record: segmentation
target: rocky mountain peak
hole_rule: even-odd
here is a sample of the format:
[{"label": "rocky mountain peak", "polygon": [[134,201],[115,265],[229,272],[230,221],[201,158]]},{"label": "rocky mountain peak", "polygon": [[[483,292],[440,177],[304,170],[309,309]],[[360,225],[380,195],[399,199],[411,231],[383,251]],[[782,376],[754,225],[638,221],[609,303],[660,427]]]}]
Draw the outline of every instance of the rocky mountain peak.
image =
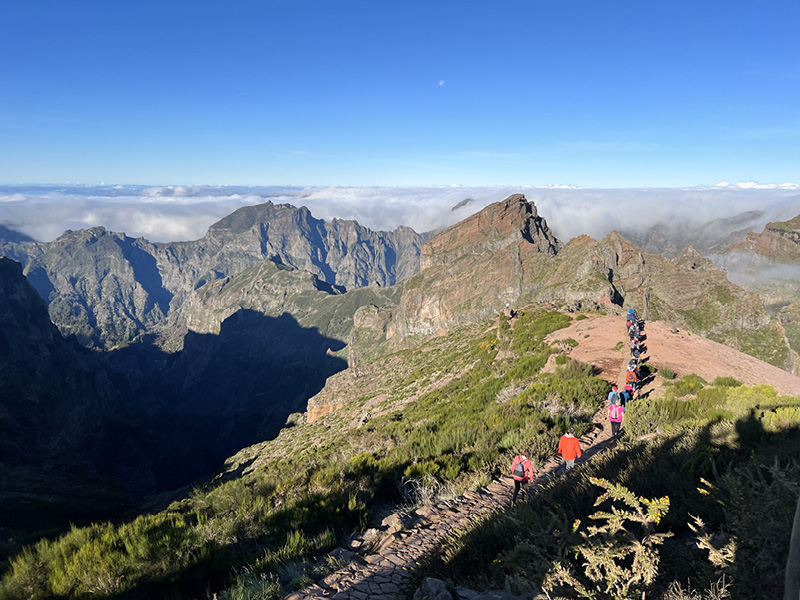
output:
[{"label": "rocky mountain peak", "polygon": [[420,270],[439,265],[451,263],[465,255],[482,255],[494,253],[504,248],[525,242],[536,246],[538,252],[550,256],[555,256],[563,245],[550,230],[545,220],[539,216],[535,205],[527,200],[523,194],[513,194],[504,200],[490,205],[475,214],[435,235],[423,246],[420,259]]},{"label": "rocky mountain peak", "polygon": [[714,263],[709,259],[703,256],[695,249],[691,246],[686,246],[681,252],[672,262],[677,266],[681,268],[695,270],[711,271],[716,270]]}]

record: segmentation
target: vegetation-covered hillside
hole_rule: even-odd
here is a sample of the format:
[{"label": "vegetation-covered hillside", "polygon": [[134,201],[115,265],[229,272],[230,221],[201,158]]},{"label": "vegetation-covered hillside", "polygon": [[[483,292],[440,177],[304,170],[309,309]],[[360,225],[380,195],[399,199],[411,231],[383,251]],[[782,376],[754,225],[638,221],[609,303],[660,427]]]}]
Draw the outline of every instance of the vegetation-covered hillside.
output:
[{"label": "vegetation-covered hillside", "polygon": [[58,540],[44,541],[14,557],[0,587],[0,598],[113,597],[180,594],[193,596],[234,584],[236,570],[265,575],[275,586],[298,586],[316,571],[304,561],[355,530],[369,526],[388,506],[410,501],[403,482],[448,484],[455,490],[486,484],[514,453],[528,448],[539,461],[553,453],[559,436],[570,419],[584,430],[608,386],[592,375],[590,368],[568,362],[553,373],[540,373],[553,350],[542,342],[545,335],[569,323],[570,317],[558,313],[524,314],[512,330],[504,320],[488,332],[485,326],[460,329],[413,350],[385,358],[398,368],[386,371],[386,378],[346,408],[310,424],[300,420],[274,440],[240,453],[229,463],[229,471],[161,511],[120,525],[102,524],[70,531]]},{"label": "vegetation-covered hillside", "polygon": [[[782,595],[785,562],[798,493],[800,438],[800,397],[779,396],[769,385],[743,386],[733,378],[720,378],[710,383],[690,374],[671,384],[663,397],[639,400],[629,405],[622,445],[547,486],[528,503],[497,514],[454,539],[433,556],[427,572],[474,588],[501,588],[509,582],[514,592],[529,593],[549,589],[552,597],[625,598],[695,599],[727,597],[718,593],[725,586],[732,599],[778,598]],[[652,533],[669,534],[660,547],[647,553],[646,530],[635,518],[637,510],[647,512],[658,503],[669,509],[653,523]],[[632,497],[617,490],[620,500],[594,503],[605,491],[603,481],[631,490]],[[612,511],[622,518],[628,534],[619,533]],[[649,583],[634,578],[651,574]]]}]

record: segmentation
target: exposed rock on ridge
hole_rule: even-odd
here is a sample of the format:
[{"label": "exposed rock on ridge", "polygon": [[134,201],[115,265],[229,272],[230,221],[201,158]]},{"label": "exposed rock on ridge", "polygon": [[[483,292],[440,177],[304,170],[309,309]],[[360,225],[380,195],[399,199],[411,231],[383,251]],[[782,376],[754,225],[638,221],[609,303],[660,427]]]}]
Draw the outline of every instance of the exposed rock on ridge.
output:
[{"label": "exposed rock on ridge", "polygon": [[418,270],[420,249],[426,237],[404,226],[390,232],[371,231],[355,222],[335,219],[331,222],[315,219],[307,209],[269,203],[243,207],[211,226],[204,237],[197,241],[156,244],[107,231],[101,227],[68,232],[50,243],[1,243],[0,253],[22,263],[25,274],[40,294],[49,304],[51,318],[64,334],[74,334],[88,347],[109,348],[132,341],[159,325],[196,289],[208,282],[225,278],[270,259],[313,274],[323,282],[349,289],[373,285],[390,286],[415,274]]},{"label": "exposed rock on ridge", "polygon": [[523,194],[514,194],[501,202],[492,204],[479,212],[437,234],[423,246],[420,258],[420,272],[434,266],[452,263],[466,255],[482,256],[499,251],[512,245],[527,242],[537,247],[540,253],[553,257],[562,246],[550,230],[545,220],[539,216],[535,205],[527,200]]},{"label": "exposed rock on ridge", "polygon": [[800,214],[789,221],[768,223],[761,234],[750,231],[745,241],[732,246],[731,250],[748,250],[773,259],[783,261],[800,261]]},{"label": "exposed rock on ridge", "polygon": [[502,201],[488,206],[474,215],[434,236],[423,246],[420,262],[420,273],[405,283],[403,296],[392,326],[386,331],[390,335],[395,333],[402,337],[418,334],[430,334],[466,322],[474,322],[498,311],[508,302],[515,302],[526,289],[530,275],[527,267],[539,262],[548,263],[562,247],[533,205],[521,194],[515,194]]}]

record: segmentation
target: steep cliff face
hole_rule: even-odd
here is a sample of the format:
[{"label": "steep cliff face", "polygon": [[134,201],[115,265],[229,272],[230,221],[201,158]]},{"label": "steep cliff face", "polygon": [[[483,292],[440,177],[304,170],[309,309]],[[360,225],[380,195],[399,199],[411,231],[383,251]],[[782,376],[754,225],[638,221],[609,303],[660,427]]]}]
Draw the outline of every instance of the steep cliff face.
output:
[{"label": "steep cliff face", "polygon": [[451,264],[466,256],[484,257],[520,245],[533,245],[538,252],[547,256],[554,256],[562,246],[549,229],[545,220],[539,216],[535,205],[527,200],[523,194],[515,194],[498,203],[491,204],[479,212],[437,234],[423,246],[420,258],[420,271],[442,265]]},{"label": "steep cliff face", "polygon": [[103,227],[67,232],[51,243],[3,242],[0,253],[23,263],[25,274],[43,298],[48,301],[51,318],[64,334],[74,334],[84,346],[106,349],[131,342],[165,323],[165,317],[180,307],[187,297],[204,284],[229,277],[269,259],[312,274],[322,282],[350,289],[368,286],[390,286],[416,273],[419,265],[419,252],[425,237],[404,226],[390,232],[374,232],[353,221],[334,220],[330,223],[314,218],[307,209],[269,203],[240,209],[210,227],[206,235],[197,241],[157,244],[107,231]]},{"label": "steep cliff face", "polygon": [[277,317],[283,314],[290,314],[304,327],[314,327],[324,335],[342,340],[346,340],[353,325],[354,314],[363,306],[393,305],[399,296],[400,287],[371,287],[354,289],[346,293],[344,288],[326,283],[311,273],[267,260],[231,276],[210,282],[188,295],[186,300],[172,315],[166,334],[175,337],[171,331],[218,334],[222,324],[227,318],[241,310],[250,310],[269,317]]},{"label": "steep cliff face", "polygon": [[761,234],[750,231],[745,241],[733,246],[732,250],[748,250],[777,261],[800,262],[800,214],[789,221],[768,223]]},{"label": "steep cliff face", "polygon": [[474,215],[434,236],[423,247],[420,260],[420,273],[405,283],[402,299],[387,333],[401,337],[420,334],[426,335],[447,329],[460,323],[473,322],[496,313],[508,303],[513,303],[537,280],[537,271],[546,268],[562,247],[533,205],[519,193],[500,202],[490,205]]},{"label": "steep cliff face", "polygon": [[0,408],[0,461],[6,464],[25,463],[41,464],[56,459],[65,463],[85,460],[92,453],[86,450],[86,443],[119,400],[118,386],[92,355],[73,340],[65,339],[50,321],[45,304],[24,277],[19,263],[0,257]]},{"label": "steep cliff face", "polygon": [[323,281],[350,289],[372,285],[388,286],[417,273],[419,252],[425,237],[406,227],[400,227],[392,232],[376,232],[361,226],[357,222],[335,219],[329,222],[314,218],[306,208],[268,202],[257,206],[243,207],[211,226],[204,237],[194,242],[159,245],[159,263],[170,275],[167,279],[171,288],[189,291],[208,281],[236,273],[267,258],[313,274]]},{"label": "steep cliff face", "polygon": [[[307,399],[320,391],[328,376],[347,367],[347,362],[334,354],[342,349],[356,308],[347,302],[381,302],[382,288],[355,289],[353,296],[342,294],[308,274],[270,263],[272,269],[255,270],[241,282],[262,287],[249,290],[262,299],[255,303],[272,314],[237,305],[246,299],[236,281],[230,281],[221,293],[210,292],[208,310],[211,333],[183,330],[180,344],[171,355],[144,343],[105,353],[94,352],[63,336],[51,322],[44,302],[23,276],[20,264],[5,258],[0,259],[0,417],[0,466],[23,465],[44,466],[56,464],[79,468],[82,477],[97,474],[114,479],[136,497],[174,488],[205,474],[242,446],[269,438],[283,426],[289,413],[305,410]],[[304,326],[285,310],[290,306],[300,314],[305,306],[304,320],[325,324]],[[285,304],[272,305],[269,291],[281,290]],[[126,376],[106,367],[125,365]],[[337,338],[320,333],[320,329],[339,333]]]},{"label": "steep cliff face", "polygon": [[69,231],[51,243],[18,244],[16,256],[26,260],[24,273],[41,297],[48,301],[50,317],[65,335],[74,335],[84,345],[90,347],[109,347],[135,339],[148,329],[161,321],[168,312],[173,293],[165,287],[153,255],[155,247],[144,239],[132,239],[124,234],[109,232],[100,226],[86,230]]},{"label": "steep cliff face", "polygon": [[745,288],[759,294],[771,315],[777,318],[777,335],[789,348],[787,363],[791,364],[790,370],[796,374],[800,373],[800,339],[798,323],[797,299],[800,295],[800,214],[789,221],[768,223],[761,233],[749,232],[744,240],[727,246],[719,255],[714,256],[715,263],[726,270],[730,279]]}]

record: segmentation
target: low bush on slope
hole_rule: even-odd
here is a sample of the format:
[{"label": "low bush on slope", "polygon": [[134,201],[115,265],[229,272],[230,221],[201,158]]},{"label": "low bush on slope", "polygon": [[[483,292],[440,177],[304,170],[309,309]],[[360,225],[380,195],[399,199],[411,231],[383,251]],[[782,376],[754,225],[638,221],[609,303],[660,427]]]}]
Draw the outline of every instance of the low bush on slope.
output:
[{"label": "low bush on slope", "polygon": [[239,586],[259,586],[263,593],[278,594],[279,587],[303,584],[305,571],[286,567],[332,548],[337,537],[371,524],[375,507],[405,502],[403,482],[427,480],[462,487],[499,469],[505,471],[512,455],[525,450],[537,461],[552,455],[567,423],[572,421],[581,435],[608,389],[606,383],[593,376],[591,367],[571,361],[546,374],[540,372],[553,350],[543,342],[546,335],[570,323],[570,317],[555,312],[522,314],[512,327],[500,327],[476,336],[458,332],[401,353],[403,369],[383,374],[385,381],[372,396],[355,402],[360,407],[371,401],[377,416],[350,430],[344,416],[334,414],[316,424],[298,424],[241,461],[240,471],[253,470],[228,482],[205,486],[163,511],[122,525],[101,524],[73,530],[57,540],[43,540],[13,558],[0,587],[0,598],[103,598],[185,596],[197,597],[235,582],[234,572],[249,574],[239,578]]},{"label": "low bush on slope", "polygon": [[[720,379],[709,385],[696,376],[687,376],[669,388],[665,397],[637,400],[629,405],[622,445],[545,487],[528,502],[488,518],[468,532],[450,540],[431,561],[427,572],[476,589],[510,586],[517,592],[531,593],[550,583],[551,597],[577,597],[588,589],[588,598],[674,598],[679,582],[695,589],[709,589],[724,576],[731,597],[753,599],[781,596],[786,555],[797,498],[800,466],[795,459],[800,451],[800,398],[779,396],[771,386],[743,386],[732,380]],[[638,498],[665,499],[670,506],[656,531],[672,535],[660,548],[658,560],[648,564],[657,571],[653,579],[619,596],[613,575],[631,567],[634,559],[618,552],[616,568],[595,570],[602,558],[584,533],[586,523],[597,525],[590,518],[599,492],[593,481],[599,479],[627,488]],[[630,551],[641,542],[629,536]],[[565,572],[573,576],[572,587],[567,577],[557,577]],[[572,527],[578,520],[585,525]]]}]

